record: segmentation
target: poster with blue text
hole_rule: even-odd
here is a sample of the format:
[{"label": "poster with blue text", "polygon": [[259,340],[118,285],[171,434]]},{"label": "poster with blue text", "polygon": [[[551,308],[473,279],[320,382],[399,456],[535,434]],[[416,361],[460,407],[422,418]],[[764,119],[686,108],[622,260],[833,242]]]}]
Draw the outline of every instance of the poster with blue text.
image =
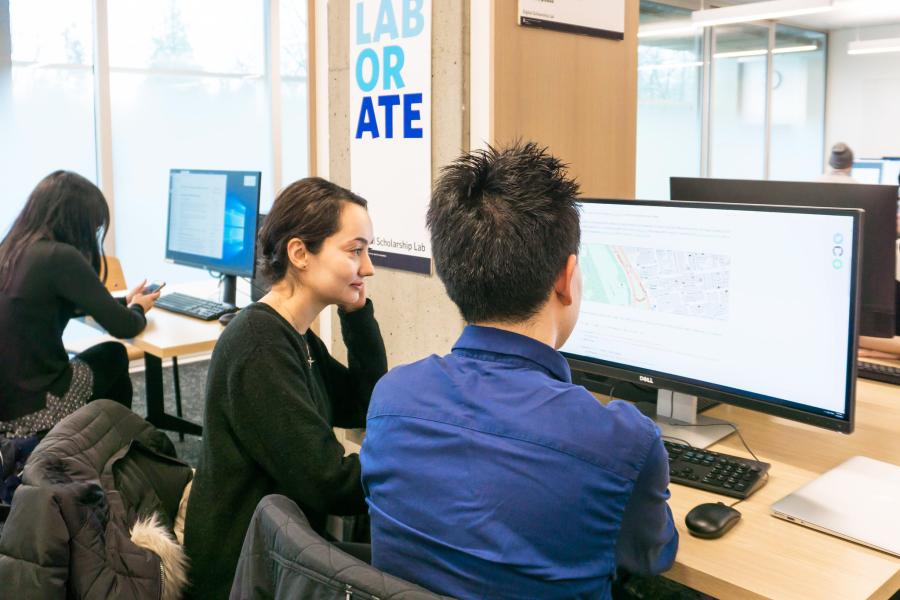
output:
[{"label": "poster with blue text", "polygon": [[431,274],[431,250],[425,219],[431,191],[431,0],[350,0],[350,116],[351,190],[368,200],[375,235],[370,254],[375,265]]}]

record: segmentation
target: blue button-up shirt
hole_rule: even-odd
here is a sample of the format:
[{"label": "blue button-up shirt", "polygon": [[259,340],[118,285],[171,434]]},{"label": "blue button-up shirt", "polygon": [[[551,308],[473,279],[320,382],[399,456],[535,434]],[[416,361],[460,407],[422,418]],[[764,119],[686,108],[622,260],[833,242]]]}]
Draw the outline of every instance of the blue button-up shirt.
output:
[{"label": "blue button-up shirt", "polygon": [[608,598],[616,566],[638,573],[658,573],[672,565],[679,541],[668,505],[668,461],[657,427],[628,403],[616,401],[604,406],[582,387],[573,385],[567,361],[556,350],[531,338],[497,329],[468,325],[448,356],[434,356],[392,370],[377,384],[369,408],[366,436],[361,453],[363,481],[371,516],[373,565],[437,592],[462,598]]}]

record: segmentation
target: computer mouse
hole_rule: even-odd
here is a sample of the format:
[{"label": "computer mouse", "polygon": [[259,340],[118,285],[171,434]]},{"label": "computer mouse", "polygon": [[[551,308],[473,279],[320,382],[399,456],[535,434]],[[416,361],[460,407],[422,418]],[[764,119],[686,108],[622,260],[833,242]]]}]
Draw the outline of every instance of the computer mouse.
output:
[{"label": "computer mouse", "polygon": [[732,528],[741,519],[741,512],[720,502],[718,503],[704,503],[693,508],[685,517],[685,523],[690,533],[698,538],[713,539],[720,537]]},{"label": "computer mouse", "polygon": [[226,326],[237,316],[237,312],[230,312],[222,315],[218,318],[218,322],[223,326]]}]

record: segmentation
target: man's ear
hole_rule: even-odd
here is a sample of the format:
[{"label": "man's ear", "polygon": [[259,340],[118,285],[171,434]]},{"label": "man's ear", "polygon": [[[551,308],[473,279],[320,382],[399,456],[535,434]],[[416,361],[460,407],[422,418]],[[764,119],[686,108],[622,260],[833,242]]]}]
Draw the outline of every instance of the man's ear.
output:
[{"label": "man's ear", "polygon": [[309,254],[303,241],[298,238],[291,238],[287,244],[287,256],[292,265],[301,271],[306,269],[308,265]]},{"label": "man's ear", "polygon": [[577,266],[577,255],[573,254],[568,257],[564,267],[560,271],[557,277],[554,287],[554,291],[560,301],[565,306],[569,306],[574,302],[572,286]]}]

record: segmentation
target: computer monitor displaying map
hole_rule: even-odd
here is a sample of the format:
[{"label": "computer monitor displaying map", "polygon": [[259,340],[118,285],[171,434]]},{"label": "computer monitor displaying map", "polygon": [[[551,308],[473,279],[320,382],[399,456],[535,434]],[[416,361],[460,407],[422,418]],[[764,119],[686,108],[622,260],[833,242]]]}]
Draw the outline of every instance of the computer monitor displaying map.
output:
[{"label": "computer monitor displaying map", "polygon": [[581,207],[582,242],[579,256],[583,294],[578,324],[562,350],[574,371],[585,371],[660,388],[656,417],[665,431],[674,421],[704,423],[704,427],[679,428],[673,436],[703,447],[732,431],[691,414],[691,403],[701,396],[839,431],[852,432],[855,385],[860,228],[863,211],[678,202],[585,200]]}]

